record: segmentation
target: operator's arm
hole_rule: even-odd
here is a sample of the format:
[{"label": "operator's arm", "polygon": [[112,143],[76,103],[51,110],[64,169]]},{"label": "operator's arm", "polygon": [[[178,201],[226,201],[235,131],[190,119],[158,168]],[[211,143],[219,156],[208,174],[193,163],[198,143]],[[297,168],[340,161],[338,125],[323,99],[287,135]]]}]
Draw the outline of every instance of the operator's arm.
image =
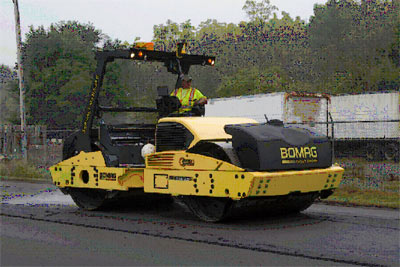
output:
[{"label": "operator's arm", "polygon": [[206,102],[208,102],[206,97],[199,91],[201,90],[196,89],[196,91],[194,97],[195,100],[194,105],[204,105],[208,103]]}]

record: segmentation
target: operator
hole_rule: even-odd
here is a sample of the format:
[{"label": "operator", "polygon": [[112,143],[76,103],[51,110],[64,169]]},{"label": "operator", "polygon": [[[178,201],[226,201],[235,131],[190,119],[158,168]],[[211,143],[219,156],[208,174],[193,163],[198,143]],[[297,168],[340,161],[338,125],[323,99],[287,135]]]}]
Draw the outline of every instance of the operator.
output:
[{"label": "operator", "polygon": [[176,89],[172,91],[171,96],[176,96],[179,100],[181,104],[181,108],[180,106],[179,111],[180,114],[186,112],[191,111],[194,105],[203,105],[207,104],[207,99],[198,89],[194,88],[191,87],[191,83],[192,79],[188,75],[184,75],[182,79],[182,83],[181,88]]}]

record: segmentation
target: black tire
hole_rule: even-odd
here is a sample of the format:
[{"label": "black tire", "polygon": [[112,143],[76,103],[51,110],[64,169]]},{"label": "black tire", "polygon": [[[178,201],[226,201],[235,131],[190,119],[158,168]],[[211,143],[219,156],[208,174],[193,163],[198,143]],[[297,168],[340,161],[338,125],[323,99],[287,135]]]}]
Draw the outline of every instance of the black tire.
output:
[{"label": "black tire", "polygon": [[69,188],[69,193],[71,197],[78,207],[85,210],[98,210],[102,208],[106,203],[107,193],[103,190],[94,189],[76,188]]},{"label": "black tire", "polygon": [[195,215],[200,219],[206,222],[218,222],[223,220],[227,217],[232,206],[232,200],[228,198],[209,197],[197,196],[181,196],[181,198],[184,203],[194,215]]},{"label": "black tire", "polygon": [[399,144],[395,143],[390,143],[386,145],[384,150],[383,153],[385,159],[389,161],[399,162],[399,152],[400,154]]},{"label": "black tire", "polygon": [[290,214],[299,213],[305,210],[311,206],[317,198],[319,196],[316,194],[309,194],[298,198],[298,199],[290,201],[284,205],[284,209],[281,211],[286,214]]},{"label": "black tire", "polygon": [[368,161],[379,161],[383,159],[382,151],[378,144],[369,144],[366,146],[365,157]]},{"label": "black tire", "polygon": [[[196,196],[181,196],[180,198],[184,204],[188,207],[190,211],[200,219],[207,222],[218,222],[224,220],[228,215],[232,206],[233,201],[229,198],[214,197]],[[229,157],[223,148],[213,143],[209,143],[205,142],[197,145],[191,149],[186,152],[188,152],[210,157],[231,163],[231,161]]]},{"label": "black tire", "polygon": [[262,198],[254,197],[242,199],[238,201],[235,201],[233,206],[230,212],[233,218],[245,218],[250,217],[264,218],[274,216],[284,216],[299,213],[309,208],[320,195],[318,192],[314,192],[310,193],[304,193],[297,195],[289,195],[269,197]]}]

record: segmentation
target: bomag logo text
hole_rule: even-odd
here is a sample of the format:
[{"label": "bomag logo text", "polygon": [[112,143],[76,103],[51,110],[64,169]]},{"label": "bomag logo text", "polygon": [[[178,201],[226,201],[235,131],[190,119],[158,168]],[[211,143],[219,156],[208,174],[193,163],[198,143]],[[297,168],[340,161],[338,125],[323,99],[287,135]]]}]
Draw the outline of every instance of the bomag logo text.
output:
[{"label": "bomag logo text", "polygon": [[194,160],[192,159],[186,159],[182,157],[179,160],[179,164],[184,167],[187,166],[194,166]]},{"label": "bomag logo text", "polygon": [[[284,148],[280,148],[282,163],[307,163],[316,162],[316,160],[313,160],[318,158],[317,149],[314,145],[313,147],[298,147]],[[305,161],[299,161],[297,160],[307,160]]]},{"label": "bomag logo text", "polygon": [[115,181],[116,179],[116,173],[112,173],[100,172],[100,180]]}]

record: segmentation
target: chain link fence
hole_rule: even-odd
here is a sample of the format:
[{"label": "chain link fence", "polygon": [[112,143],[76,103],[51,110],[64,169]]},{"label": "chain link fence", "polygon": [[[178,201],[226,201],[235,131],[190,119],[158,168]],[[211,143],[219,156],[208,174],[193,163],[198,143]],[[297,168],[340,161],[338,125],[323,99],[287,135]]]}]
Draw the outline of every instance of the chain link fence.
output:
[{"label": "chain link fence", "polygon": [[[387,178],[392,176],[396,177],[400,177],[400,166],[398,161],[389,160],[385,159],[385,154],[388,158],[388,148],[394,148],[398,154],[398,145],[394,146],[383,147],[380,143],[374,143],[370,141],[368,147],[365,142],[350,144],[348,140],[340,140],[340,138],[334,141],[334,145],[335,149],[334,154],[335,162],[339,162],[352,176],[365,176]],[[46,172],[50,166],[62,161],[62,149],[64,140],[76,130],[61,130],[49,129],[45,126],[36,125],[27,127],[27,152],[28,164]],[[8,162],[17,161],[22,159],[21,139],[21,131],[20,126],[12,125],[0,125],[0,162]],[[344,123],[328,123],[330,137],[332,138],[331,131],[335,133],[337,128]],[[374,153],[374,147],[376,147],[377,154],[381,157],[371,161],[366,159],[369,154]],[[326,123],[319,123],[325,130],[326,131]],[[364,145],[366,149],[359,149],[363,147]],[[341,142],[343,146],[338,146]],[[346,151],[342,151],[344,146]]]},{"label": "chain link fence", "polygon": [[[62,160],[62,154],[63,140],[75,131],[73,130],[59,130],[49,129],[45,126],[37,125],[27,126],[26,134],[27,140],[27,155],[28,163],[40,168],[46,169],[50,166]],[[21,140],[22,136],[21,127],[16,125],[0,125],[0,161],[5,161],[18,160],[22,159],[22,153]]]}]

